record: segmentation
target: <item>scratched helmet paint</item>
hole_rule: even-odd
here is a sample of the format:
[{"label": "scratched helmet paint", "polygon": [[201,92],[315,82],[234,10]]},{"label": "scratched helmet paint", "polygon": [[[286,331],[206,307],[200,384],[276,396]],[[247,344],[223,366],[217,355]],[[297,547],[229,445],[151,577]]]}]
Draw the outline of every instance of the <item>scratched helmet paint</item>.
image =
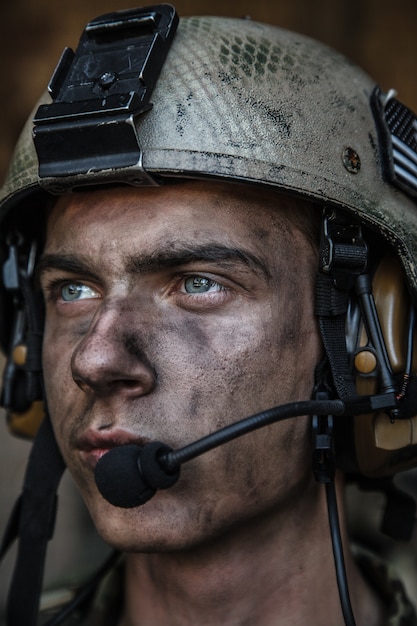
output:
[{"label": "scratched helmet paint", "polygon": [[[298,195],[316,203],[319,212],[328,207],[324,245],[321,250],[322,271],[328,271],[330,258],[339,242],[340,228],[332,231],[332,210],[340,211],[344,219],[364,229],[394,256],[384,256],[384,275],[393,274],[387,287],[384,277],[374,285],[391,368],[399,375],[406,370],[408,339],[397,329],[408,328],[409,293],[417,300],[416,119],[390,94],[383,94],[366,74],[333,50],[299,34],[246,20],[209,17],[182,18],[171,45],[176,18],[169,4],[145,9],[147,27],[134,10],[94,19],[87,28],[75,56],[66,52],[51,84],[51,95],[45,94],[23,132],[12,161],[10,172],[0,194],[0,220],[6,225],[24,210],[25,220],[34,224],[49,195],[102,184],[158,185],[173,178],[212,178],[259,185]],[[355,419],[353,431],[342,436],[352,437],[360,471],[369,475],[385,475],[417,463],[413,437],[414,413],[394,424],[383,413]],[[9,237],[4,227],[3,254],[11,286],[2,292],[3,346],[9,352],[10,378],[16,373],[16,345],[22,342],[22,331],[12,341],[13,256]],[[167,50],[160,48],[138,81],[138,72],[118,64],[118,51],[159,29],[159,40],[167,40]],[[359,353],[372,361],[375,351],[362,327],[355,322],[358,306],[347,313],[355,333],[348,332],[349,359],[355,360]],[[375,366],[359,364],[357,370],[366,394],[375,382]],[[154,68],[155,57],[167,57],[161,68]],[[351,239],[356,243],[363,233],[356,230]],[[26,250],[25,268],[31,264]]]}]

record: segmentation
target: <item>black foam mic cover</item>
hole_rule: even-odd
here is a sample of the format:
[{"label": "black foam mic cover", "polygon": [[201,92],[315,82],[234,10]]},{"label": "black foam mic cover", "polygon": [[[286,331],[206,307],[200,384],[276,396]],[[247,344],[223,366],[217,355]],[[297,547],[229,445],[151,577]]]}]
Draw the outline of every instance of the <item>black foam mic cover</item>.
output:
[{"label": "black foam mic cover", "polygon": [[95,469],[95,480],[98,488],[102,496],[109,502],[115,506],[123,508],[132,508],[140,505],[148,501],[155,494],[155,489],[151,488],[144,480],[138,465],[140,450],[139,446],[133,444],[115,447],[105,454],[98,462]]},{"label": "black foam mic cover", "polygon": [[165,444],[158,442],[152,442],[142,448],[134,444],[119,446],[112,449],[103,456],[98,462],[95,469],[95,481],[102,496],[113,505],[123,508],[132,508],[143,504],[153,497],[157,489],[165,489],[171,486],[179,479],[179,467],[174,471],[169,472],[165,470],[159,459],[163,454],[167,454],[171,448]]}]

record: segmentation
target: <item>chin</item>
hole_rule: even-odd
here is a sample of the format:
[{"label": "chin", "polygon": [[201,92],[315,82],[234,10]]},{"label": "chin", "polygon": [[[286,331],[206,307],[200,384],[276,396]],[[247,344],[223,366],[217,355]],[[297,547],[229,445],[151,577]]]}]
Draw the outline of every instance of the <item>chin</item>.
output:
[{"label": "chin", "polygon": [[116,507],[108,503],[98,495],[92,499],[86,498],[86,504],[98,533],[107,544],[122,552],[168,552],[190,548],[194,544],[201,541],[201,530],[197,526],[195,517],[185,510],[184,502],[178,502],[176,498],[171,496],[167,498],[165,493],[158,492],[153,499],[141,506],[127,509]]}]

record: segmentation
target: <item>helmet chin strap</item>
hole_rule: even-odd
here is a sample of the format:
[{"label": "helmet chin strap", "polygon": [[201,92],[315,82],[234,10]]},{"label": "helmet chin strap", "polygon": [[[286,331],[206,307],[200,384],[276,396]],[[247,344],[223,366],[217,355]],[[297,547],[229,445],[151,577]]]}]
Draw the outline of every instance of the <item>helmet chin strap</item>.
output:
[{"label": "helmet chin strap", "polygon": [[7,611],[7,626],[35,626],[37,622],[47,544],[53,535],[57,503],[57,489],[66,466],[56,443],[48,415],[42,423],[32,447],[26,471],[22,492],[16,503],[5,532],[0,550],[0,560],[4,555],[14,540],[18,538],[18,548],[15,567],[9,593]]}]

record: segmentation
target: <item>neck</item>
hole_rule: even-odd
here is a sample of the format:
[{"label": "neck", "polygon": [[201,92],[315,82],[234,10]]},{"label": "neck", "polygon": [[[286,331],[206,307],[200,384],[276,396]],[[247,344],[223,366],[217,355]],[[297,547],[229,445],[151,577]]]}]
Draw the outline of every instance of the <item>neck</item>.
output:
[{"label": "neck", "polygon": [[[197,624],[201,626],[242,626],[249,623],[259,626],[275,626],[279,624],[321,626],[326,622],[336,626],[344,626],[337,587],[323,487],[314,486],[314,508],[311,499],[303,512],[300,508],[293,516],[281,516],[273,511],[204,544],[185,551],[159,554],[128,554],[127,562],[125,611],[120,626],[189,626]],[[353,607],[358,622],[376,626],[380,623],[377,603],[350,557],[349,552],[345,547],[345,558]]]}]

